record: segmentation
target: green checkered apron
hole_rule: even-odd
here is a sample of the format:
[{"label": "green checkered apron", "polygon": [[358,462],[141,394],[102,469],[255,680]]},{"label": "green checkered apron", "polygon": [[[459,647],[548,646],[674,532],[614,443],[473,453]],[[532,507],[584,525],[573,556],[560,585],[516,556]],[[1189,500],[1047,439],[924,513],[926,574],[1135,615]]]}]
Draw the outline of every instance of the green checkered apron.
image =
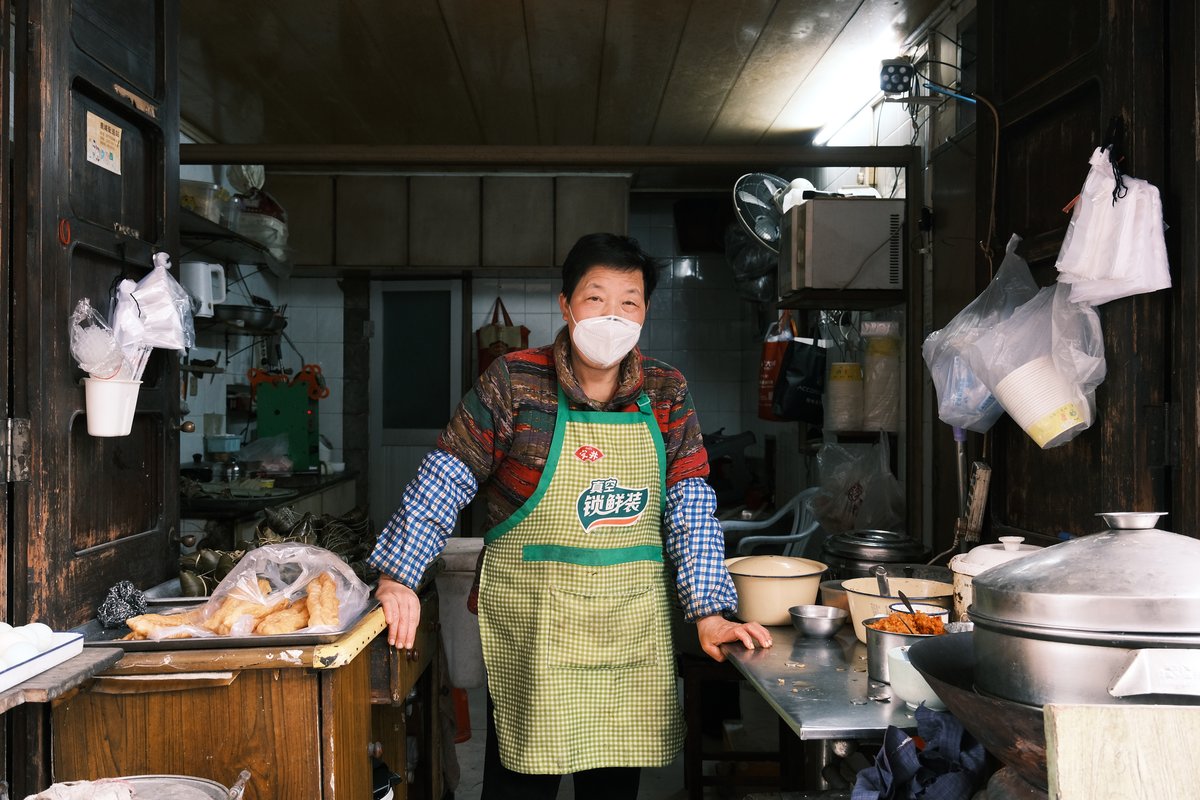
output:
[{"label": "green checkered apron", "polygon": [[682,745],[683,725],[677,697],[669,614],[669,579],[664,565],[661,526],[666,462],[662,437],[644,392],[638,399],[639,412],[570,411],[560,388],[554,436],[542,477],[532,496],[510,518],[487,533],[479,596],[479,621],[501,759],[508,769],[529,774],[564,774],[601,767],[654,767],[670,764]]}]

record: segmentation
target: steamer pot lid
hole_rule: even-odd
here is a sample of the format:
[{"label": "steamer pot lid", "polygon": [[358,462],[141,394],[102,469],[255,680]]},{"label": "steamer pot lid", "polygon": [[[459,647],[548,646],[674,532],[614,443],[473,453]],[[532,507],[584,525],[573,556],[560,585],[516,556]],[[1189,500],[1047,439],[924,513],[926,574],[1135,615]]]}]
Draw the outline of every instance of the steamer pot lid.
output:
[{"label": "steamer pot lid", "polygon": [[1154,528],[1137,530],[1113,530],[1072,539],[987,570],[973,579],[974,601],[969,613],[993,624],[1032,625],[1068,631],[1093,631],[1132,634],[1200,635],[1200,585],[1194,570],[1200,562],[1200,540]]},{"label": "steamer pot lid", "polygon": [[725,563],[731,575],[751,577],[773,577],[791,578],[818,575],[827,569],[826,565],[809,559],[771,555],[749,556],[727,559]]},{"label": "steamer pot lid", "polygon": [[858,560],[884,562],[901,562],[919,560],[924,551],[922,543],[914,540],[904,533],[889,531],[864,529],[840,533],[828,538],[824,545],[824,550],[833,555]]}]

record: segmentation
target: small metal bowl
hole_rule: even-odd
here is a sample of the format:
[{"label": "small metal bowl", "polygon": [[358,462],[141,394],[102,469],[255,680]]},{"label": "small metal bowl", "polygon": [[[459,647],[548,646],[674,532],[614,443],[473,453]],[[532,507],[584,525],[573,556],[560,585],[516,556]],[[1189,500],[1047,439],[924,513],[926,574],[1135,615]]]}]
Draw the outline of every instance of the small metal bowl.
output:
[{"label": "small metal bowl", "polygon": [[789,608],[793,625],[800,633],[809,638],[829,638],[836,634],[845,623],[849,616],[848,610],[831,606],[815,605],[800,605]]},{"label": "small metal bowl", "polygon": [[1168,512],[1101,512],[1095,515],[1102,517],[1110,529],[1122,530],[1154,529],[1160,517],[1166,516]]}]

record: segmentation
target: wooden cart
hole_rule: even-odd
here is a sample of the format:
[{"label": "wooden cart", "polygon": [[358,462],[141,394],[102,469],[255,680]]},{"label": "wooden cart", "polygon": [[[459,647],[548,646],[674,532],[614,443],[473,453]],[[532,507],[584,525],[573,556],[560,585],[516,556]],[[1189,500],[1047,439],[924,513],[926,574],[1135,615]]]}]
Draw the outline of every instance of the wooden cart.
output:
[{"label": "wooden cart", "polygon": [[345,635],[331,644],[276,648],[234,648],[132,652],[73,694],[56,700],[51,712],[53,773],[56,782],[138,774],[184,774],[231,784],[243,768],[252,772],[246,800],[298,799],[361,800],[372,796],[372,753],[402,777],[408,773],[408,737],[416,736],[422,755],[412,785],[395,785],[396,797],[438,798],[442,794],[438,728],[439,681],[438,600],[432,588],[422,594],[422,619],[413,650],[406,653],[387,647],[383,610],[373,610]]}]

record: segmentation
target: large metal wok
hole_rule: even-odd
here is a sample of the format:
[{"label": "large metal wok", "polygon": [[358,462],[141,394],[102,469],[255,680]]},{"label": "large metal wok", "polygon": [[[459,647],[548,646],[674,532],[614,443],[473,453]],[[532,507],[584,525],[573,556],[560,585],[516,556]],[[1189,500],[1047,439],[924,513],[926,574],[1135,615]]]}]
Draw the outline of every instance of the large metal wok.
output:
[{"label": "large metal wok", "polygon": [[909,647],[910,661],[924,677],[949,710],[984,747],[990,753],[1016,772],[1027,782],[1043,790],[1048,790],[1045,735],[1042,709],[981,694],[975,688],[976,661],[973,641],[974,633],[959,633],[927,638]]}]

